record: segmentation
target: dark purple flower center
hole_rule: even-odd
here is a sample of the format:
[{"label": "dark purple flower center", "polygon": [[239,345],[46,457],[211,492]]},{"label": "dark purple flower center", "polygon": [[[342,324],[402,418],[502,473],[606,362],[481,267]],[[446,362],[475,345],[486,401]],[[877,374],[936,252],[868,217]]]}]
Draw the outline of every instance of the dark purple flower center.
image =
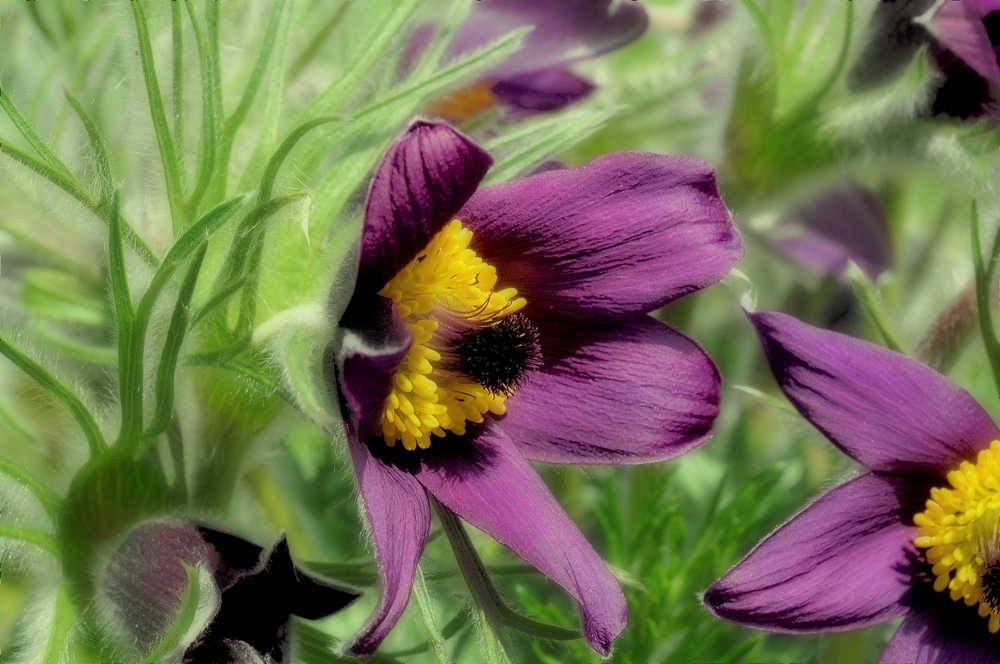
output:
[{"label": "dark purple flower center", "polygon": [[509,396],[522,385],[527,375],[541,365],[541,355],[537,330],[523,314],[517,313],[506,316],[491,326],[467,331],[455,351],[460,360],[462,371],[492,392]]},{"label": "dark purple flower center", "polygon": [[994,560],[986,566],[980,581],[983,596],[983,600],[995,611],[1000,611],[1000,560]]}]

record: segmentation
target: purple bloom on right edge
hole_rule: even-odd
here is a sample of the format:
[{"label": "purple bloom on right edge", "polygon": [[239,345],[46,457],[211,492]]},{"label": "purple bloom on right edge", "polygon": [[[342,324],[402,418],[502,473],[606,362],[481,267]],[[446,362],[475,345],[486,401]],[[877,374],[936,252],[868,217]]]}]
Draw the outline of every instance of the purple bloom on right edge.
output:
[{"label": "purple bloom on right edge", "polygon": [[831,632],[857,629],[906,615],[881,657],[881,663],[1000,663],[1000,468],[1000,431],[987,413],[966,391],[913,359],[860,340],[812,327],[781,313],[750,314],[777,383],[798,410],[844,452],[870,470],[826,493],[765,539],[704,594],[705,605],[719,618],[751,628],[783,633]]}]

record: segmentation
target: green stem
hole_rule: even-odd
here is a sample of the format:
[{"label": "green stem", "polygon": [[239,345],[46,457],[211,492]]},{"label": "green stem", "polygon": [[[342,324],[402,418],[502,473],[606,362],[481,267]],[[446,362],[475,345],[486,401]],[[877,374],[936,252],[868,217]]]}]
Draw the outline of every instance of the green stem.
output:
[{"label": "green stem", "polygon": [[141,2],[130,2],[134,17],[139,45],[140,56],[152,120],[164,169],[168,201],[175,233],[179,231],[185,220],[183,191],[179,164],[170,130],[167,122],[165,110],[157,78],[145,13]]},{"label": "green stem", "polygon": [[[1000,395],[1000,347],[992,320],[991,310],[989,301],[990,289],[989,283],[990,275],[984,267],[979,234],[978,209],[974,200],[971,209],[971,240],[976,281],[976,296],[980,328],[986,352],[990,363],[995,384]],[[1000,229],[994,241],[993,246],[995,254],[1000,240]],[[991,256],[989,266],[994,269],[996,265],[996,256]]]},{"label": "green stem", "polygon": [[895,351],[906,354],[906,350],[892,329],[884,315],[876,299],[874,292],[874,286],[863,272],[857,265],[852,263],[846,271],[846,275],[851,284],[857,299],[878,329],[889,348]]},{"label": "green stem", "polygon": [[91,457],[98,457],[107,447],[104,438],[95,420],[79,398],[38,364],[4,339],[0,337],[0,352],[23,371],[36,381],[41,387],[51,393],[56,400],[66,408],[82,429],[89,443]]},{"label": "green stem", "polygon": [[53,492],[8,460],[0,457],[0,472],[7,475],[32,492],[50,517],[55,520],[58,514],[58,506],[61,501]]}]

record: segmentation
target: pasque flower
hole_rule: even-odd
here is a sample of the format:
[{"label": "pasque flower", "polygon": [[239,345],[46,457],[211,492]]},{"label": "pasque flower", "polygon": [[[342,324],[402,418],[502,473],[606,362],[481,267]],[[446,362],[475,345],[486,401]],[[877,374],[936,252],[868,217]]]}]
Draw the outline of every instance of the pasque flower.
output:
[{"label": "pasque flower", "polygon": [[295,566],[284,537],[267,550],[233,534],[184,521],[150,521],[141,523],[127,533],[108,559],[98,583],[105,621],[133,651],[147,657],[160,643],[177,617],[189,589],[187,568],[201,572],[199,614],[204,627],[184,645],[183,662],[193,664],[252,664],[257,663],[280,664],[288,662],[288,623],[292,614],[313,620],[335,613],[358,597],[358,593],[312,576]]},{"label": "pasque flower", "polygon": [[882,0],[874,11],[872,36],[864,55],[860,58],[855,77],[859,83],[882,83],[887,76],[897,72],[923,45],[927,45],[932,60],[941,73],[942,79],[935,93],[931,109],[934,114],[964,119],[1000,115],[1000,0],[947,0],[936,4],[931,0]]},{"label": "pasque flower", "polygon": [[710,434],[719,399],[719,375],[713,362],[695,342],[645,314],[673,300],[721,279],[743,251],[708,166],[696,159],[635,153],[606,155],[576,169],[556,170],[476,191],[493,160],[478,145],[446,125],[419,121],[389,149],[374,175],[365,210],[357,282],[349,303],[339,318],[339,338],[329,347],[325,366],[332,394],[337,394],[382,577],[383,595],[375,613],[347,650],[355,654],[372,653],[405,609],[430,523],[429,495],[468,522],[494,537],[565,588],[579,602],[587,643],[604,655],[625,625],[626,601],[616,580],[528,463],[635,464],[672,458],[704,442]]},{"label": "pasque flower", "polygon": [[1000,585],[1000,430],[970,394],[929,368],[905,356],[840,334],[814,328],[781,313],[750,314],[777,382],[796,408],[839,448],[870,470],[826,493],[760,543],[744,559],[705,592],[704,601],[711,612],[722,619],[762,630],[792,633],[852,630],[906,615],[881,657],[884,663],[1000,662]]},{"label": "pasque flower", "polygon": [[[457,91],[435,102],[429,110],[433,114],[455,122],[465,120],[479,112],[500,104],[516,116],[556,110],[590,94],[595,87],[591,82],[576,75],[569,69],[569,65],[625,46],[642,35],[648,24],[646,12],[638,2],[622,2],[612,8],[611,0],[481,0],[472,4],[469,13],[449,45],[448,54],[457,56],[483,46],[509,32],[525,26],[532,28],[521,48],[489,71],[480,82]],[[418,33],[414,51],[429,39],[431,30]]]}]

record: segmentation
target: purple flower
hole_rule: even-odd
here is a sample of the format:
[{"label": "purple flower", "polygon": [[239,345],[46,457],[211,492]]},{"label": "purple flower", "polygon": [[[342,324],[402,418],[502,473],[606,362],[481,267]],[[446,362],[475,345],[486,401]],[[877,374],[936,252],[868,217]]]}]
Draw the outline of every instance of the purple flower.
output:
[{"label": "purple flower", "polygon": [[[935,9],[933,0],[882,0],[873,16],[872,38],[854,74],[856,84],[881,83],[904,66],[923,44],[929,44],[929,54],[944,78],[935,94],[931,110],[936,115],[944,115],[964,119],[1000,115],[1000,0],[944,0]],[[926,22],[914,20],[932,9],[933,13]]]},{"label": "purple flower", "polygon": [[737,624],[773,632],[800,633],[851,630],[906,615],[882,656],[883,663],[1000,662],[1000,616],[997,533],[1000,483],[1000,432],[989,416],[969,394],[929,368],[905,356],[847,336],[814,328],[781,313],[750,314],[777,382],[796,408],[839,448],[870,471],[827,492],[760,543],[744,559],[705,592],[704,602],[714,615]]},{"label": "purple flower", "polygon": [[849,260],[853,260],[873,279],[892,266],[893,254],[888,224],[882,205],[872,192],[856,184],[847,184],[824,192],[796,207],[781,219],[768,233],[771,243],[781,251],[806,265],[830,274],[843,274]]},{"label": "purple flower", "polygon": [[626,603],[618,582],[528,463],[638,464],[676,457],[707,440],[718,409],[719,377],[715,364],[695,342],[645,314],[722,278],[743,253],[709,167],[696,159],[637,153],[609,154],[576,169],[556,170],[476,191],[493,160],[478,146],[445,124],[417,122],[390,148],[376,171],[366,205],[357,285],[340,321],[340,338],[328,348],[326,366],[331,393],[337,393],[382,577],[383,593],[378,609],[347,650],[358,655],[373,653],[404,610],[430,526],[429,494],[463,519],[494,537],[565,588],[579,602],[587,643],[604,655],[626,624]]},{"label": "purple flower", "polygon": [[235,535],[185,522],[152,521],[138,525],[128,533],[109,558],[99,584],[108,623],[114,632],[125,635],[129,647],[146,657],[155,649],[177,617],[188,591],[188,574],[185,567],[208,573],[201,579],[209,582],[199,590],[206,626],[185,648],[183,662],[197,664],[202,662],[244,664],[265,662],[288,663],[288,624],[291,614],[314,620],[332,614],[353,601],[359,594],[308,575],[293,564],[286,540],[282,538],[268,551]]},{"label": "purple flower", "polygon": [[[568,69],[569,65],[625,46],[642,35],[649,22],[643,7],[634,1],[620,3],[612,11],[611,0],[480,0],[475,2],[448,47],[448,54],[455,57],[476,49],[516,29],[528,26],[533,27],[521,48],[487,73],[482,81],[440,99],[429,109],[431,113],[457,123],[498,104],[504,104],[515,117],[559,109],[590,94],[595,87],[591,82],[577,76]],[[419,34],[411,54],[429,41],[430,30]]]}]

